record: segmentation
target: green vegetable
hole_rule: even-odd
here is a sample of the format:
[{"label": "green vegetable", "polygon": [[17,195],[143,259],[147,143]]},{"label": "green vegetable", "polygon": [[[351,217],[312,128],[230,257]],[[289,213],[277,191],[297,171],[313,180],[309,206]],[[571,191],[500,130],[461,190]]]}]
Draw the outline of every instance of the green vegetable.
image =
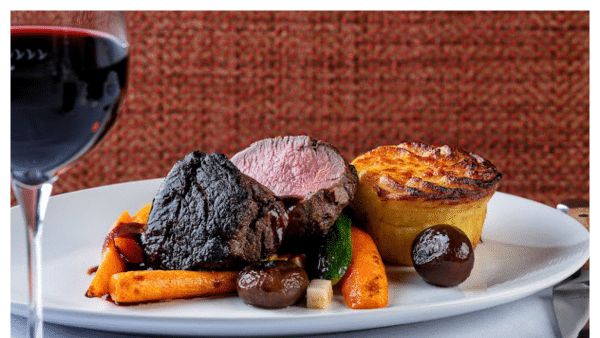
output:
[{"label": "green vegetable", "polygon": [[352,258],[352,243],[351,228],[352,222],[350,217],[344,213],[342,213],[329,231],[317,244],[314,249],[307,253],[306,269],[310,279],[324,279],[331,280],[333,285],[340,281],[347,270]]}]

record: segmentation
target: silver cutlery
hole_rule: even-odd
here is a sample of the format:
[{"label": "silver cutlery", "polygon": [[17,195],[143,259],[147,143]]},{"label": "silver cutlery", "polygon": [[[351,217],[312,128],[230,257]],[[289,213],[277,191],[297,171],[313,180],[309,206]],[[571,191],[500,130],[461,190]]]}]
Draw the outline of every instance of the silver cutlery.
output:
[{"label": "silver cutlery", "polygon": [[[553,287],[553,303],[559,329],[563,338],[580,338],[589,337],[589,259],[582,268],[568,278]],[[568,199],[558,204],[556,208],[574,218],[589,230],[589,201],[581,199]]]}]

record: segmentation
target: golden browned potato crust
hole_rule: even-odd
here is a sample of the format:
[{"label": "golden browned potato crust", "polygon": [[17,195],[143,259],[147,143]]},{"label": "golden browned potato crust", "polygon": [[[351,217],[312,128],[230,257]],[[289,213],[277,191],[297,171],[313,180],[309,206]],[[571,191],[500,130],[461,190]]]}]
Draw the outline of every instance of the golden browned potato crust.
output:
[{"label": "golden browned potato crust", "polygon": [[356,168],[359,178],[359,185],[352,206],[360,226],[371,235],[384,259],[388,262],[411,266],[410,247],[417,234],[427,227],[438,224],[450,224],[463,230],[475,248],[480,238],[487,211],[487,204],[494,193],[502,177],[497,168],[490,162],[477,155],[447,145],[439,147],[414,142],[400,144],[396,146],[383,146],[370,151],[356,158],[352,163]]},{"label": "golden browned potato crust", "polygon": [[493,193],[502,176],[495,166],[490,162],[475,154],[466,152],[461,149],[446,145],[439,147],[432,146],[416,142],[412,142],[391,146],[382,146],[357,157],[352,163],[355,167],[362,181],[370,183],[377,191],[378,196],[384,200],[437,200],[444,203],[457,204],[480,199]]}]

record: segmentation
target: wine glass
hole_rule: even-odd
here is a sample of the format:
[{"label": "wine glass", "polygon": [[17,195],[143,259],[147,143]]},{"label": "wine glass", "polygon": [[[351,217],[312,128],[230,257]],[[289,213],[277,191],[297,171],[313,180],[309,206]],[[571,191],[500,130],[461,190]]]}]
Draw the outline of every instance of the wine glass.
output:
[{"label": "wine glass", "polygon": [[53,185],[59,175],[73,162],[100,142],[114,123],[126,91],[129,49],[125,18],[120,12],[13,11],[11,15],[11,172],[12,188],[23,211],[27,232],[29,283],[29,308],[28,327],[29,337],[41,337],[43,333],[42,275],[42,232],[44,216]]}]

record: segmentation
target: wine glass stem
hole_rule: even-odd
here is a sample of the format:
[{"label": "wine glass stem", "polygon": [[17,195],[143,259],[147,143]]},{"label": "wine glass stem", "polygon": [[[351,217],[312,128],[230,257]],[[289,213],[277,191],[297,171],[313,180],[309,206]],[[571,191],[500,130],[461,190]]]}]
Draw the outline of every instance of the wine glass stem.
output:
[{"label": "wine glass stem", "polygon": [[51,193],[54,180],[33,186],[22,184],[13,180],[13,188],[15,195],[21,206],[25,220],[27,233],[28,261],[29,303],[28,332],[30,338],[43,336],[43,313],[42,290],[42,238],[43,220]]}]

